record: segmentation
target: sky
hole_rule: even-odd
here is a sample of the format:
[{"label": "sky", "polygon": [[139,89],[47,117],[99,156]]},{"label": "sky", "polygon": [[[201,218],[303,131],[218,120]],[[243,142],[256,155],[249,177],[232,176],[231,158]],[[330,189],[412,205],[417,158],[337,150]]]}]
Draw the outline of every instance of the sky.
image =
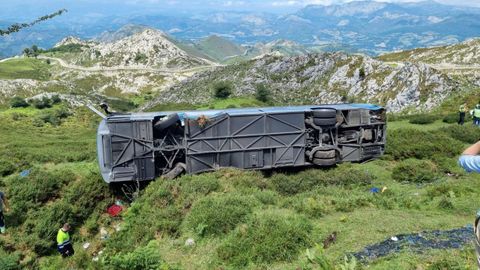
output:
[{"label": "sky", "polygon": [[[14,20],[19,21],[27,19],[35,18],[62,8],[68,9],[72,16],[80,16],[84,15],[93,16],[102,16],[115,15],[119,16],[151,13],[172,14],[181,14],[190,15],[197,12],[202,13],[213,11],[240,11],[278,13],[292,13],[307,5],[316,4],[323,5],[340,4],[353,0],[267,0],[263,1],[253,0],[207,0],[203,1],[185,0],[18,0],[14,1],[4,0],[0,0],[0,20]],[[437,2],[445,4],[471,6],[480,7],[480,0],[437,0]],[[385,2],[417,2],[420,0],[377,0]]]}]

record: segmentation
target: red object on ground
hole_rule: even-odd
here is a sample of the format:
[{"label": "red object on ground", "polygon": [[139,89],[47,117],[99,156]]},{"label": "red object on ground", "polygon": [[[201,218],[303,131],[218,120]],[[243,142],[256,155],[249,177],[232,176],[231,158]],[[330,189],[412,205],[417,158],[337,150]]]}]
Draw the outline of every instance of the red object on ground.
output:
[{"label": "red object on ground", "polygon": [[107,209],[107,212],[110,216],[115,217],[119,215],[123,210],[123,207],[115,204],[111,206]]}]

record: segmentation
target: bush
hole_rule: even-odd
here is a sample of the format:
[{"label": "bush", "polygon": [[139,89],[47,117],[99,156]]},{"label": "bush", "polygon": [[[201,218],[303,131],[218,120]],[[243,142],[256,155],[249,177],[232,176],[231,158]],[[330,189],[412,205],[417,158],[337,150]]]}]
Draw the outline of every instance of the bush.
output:
[{"label": "bush", "polygon": [[123,270],[132,270],[155,269],[170,269],[166,263],[162,260],[159,252],[159,248],[158,243],[154,241],[150,241],[147,246],[141,247],[137,247],[133,252],[127,253],[122,253],[107,257],[103,263],[103,265],[106,269]]},{"label": "bush", "polygon": [[224,99],[228,98],[232,93],[232,84],[224,81],[221,82],[217,82],[213,87],[214,92],[214,96],[217,98]]},{"label": "bush", "polygon": [[388,132],[387,137],[386,154],[390,155],[395,159],[419,158],[418,159],[430,158],[435,155],[442,155],[448,157],[456,157],[463,149],[463,144],[441,132],[433,131],[428,132],[415,129],[401,129]]},{"label": "bush", "polygon": [[12,108],[27,107],[30,105],[25,101],[26,100],[20,97],[16,96],[10,100],[10,105]]},{"label": "bush", "polygon": [[190,212],[184,220],[186,228],[193,230],[200,236],[219,235],[226,233],[234,229],[236,225],[247,221],[247,217],[252,211],[253,204],[252,199],[243,196],[227,195],[221,196],[211,196],[198,200],[193,206]]},{"label": "bush", "polygon": [[208,175],[204,174],[204,175],[193,176],[191,181],[186,181],[187,176],[181,180],[186,182],[185,183],[182,189],[183,192],[189,194],[193,193],[197,193],[202,195],[206,195],[212,192],[216,191],[220,188],[220,184],[218,180],[210,175]]},{"label": "bush", "polygon": [[20,255],[19,253],[15,253],[9,254],[2,248],[1,250],[0,248],[0,269],[5,270],[15,270],[20,269],[22,268],[19,263],[20,259]]},{"label": "bush", "polygon": [[62,101],[60,97],[58,96],[60,95],[53,95],[52,94],[51,99],[52,104],[57,104],[61,102]]},{"label": "bush", "polygon": [[458,113],[453,113],[455,114],[449,114],[443,117],[442,122],[451,124],[453,123],[457,123],[459,119],[459,117]]},{"label": "bush", "polygon": [[0,176],[6,176],[12,174],[14,171],[15,173],[16,168],[15,164],[10,160],[8,160],[0,159]]},{"label": "bush", "polygon": [[41,99],[33,99],[31,102],[34,107],[38,109],[50,108],[52,105],[51,100],[47,97],[45,96]]},{"label": "bush", "polygon": [[434,115],[426,114],[417,114],[419,115],[414,115],[410,117],[409,123],[414,124],[419,124],[421,125],[430,124],[438,120],[438,116]]},{"label": "bush", "polygon": [[454,125],[443,128],[439,130],[452,138],[460,141],[466,143],[471,144],[476,143],[479,139],[480,141],[480,128],[477,127],[469,124],[465,124],[467,125]]},{"label": "bush", "polygon": [[437,179],[439,175],[437,166],[433,162],[425,160],[408,159],[403,161],[396,165],[392,172],[392,178],[397,181],[402,182],[411,182],[418,183],[431,182]]},{"label": "bush", "polygon": [[312,230],[312,225],[305,217],[291,213],[274,212],[257,215],[245,225],[240,226],[227,237],[217,249],[217,253],[219,258],[229,264],[243,269],[251,263],[272,263],[278,261],[292,261],[296,259],[299,251],[312,244],[309,235]]},{"label": "bush", "polygon": [[270,101],[271,93],[266,87],[264,84],[258,84],[256,87],[256,91],[255,96],[257,100],[265,103],[269,101]]},{"label": "bush", "polygon": [[350,164],[343,164],[328,170],[318,170],[314,169],[303,171],[299,173],[291,175],[281,174],[274,174],[270,179],[274,189],[280,193],[286,195],[292,195],[310,190],[317,187],[321,186],[336,185],[340,186],[363,185],[369,185],[374,178],[374,176],[365,170],[356,168]]}]

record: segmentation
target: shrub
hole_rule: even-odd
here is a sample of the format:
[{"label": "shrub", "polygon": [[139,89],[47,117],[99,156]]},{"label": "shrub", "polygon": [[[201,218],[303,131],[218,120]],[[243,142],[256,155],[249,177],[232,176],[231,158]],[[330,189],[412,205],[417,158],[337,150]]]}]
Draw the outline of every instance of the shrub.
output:
[{"label": "shrub", "polygon": [[60,95],[53,95],[52,94],[51,99],[52,104],[57,104],[61,102],[62,101],[60,97],[58,96]]},{"label": "shrub", "polygon": [[455,114],[449,114],[443,117],[442,122],[451,124],[453,123],[457,123],[459,119],[459,117],[458,113],[453,113]]},{"label": "shrub", "polygon": [[259,84],[257,85],[256,86],[256,91],[255,96],[257,100],[265,103],[269,101],[271,96],[271,92],[268,90],[264,84]]},{"label": "shrub", "polygon": [[184,193],[200,193],[198,194],[206,195],[212,192],[216,191],[220,188],[220,184],[218,180],[210,175],[204,174],[202,175],[193,176],[191,181],[186,181],[187,176],[181,180],[186,182],[182,188],[182,189]]},{"label": "shrub", "polygon": [[116,252],[130,250],[132,246],[145,245],[156,236],[155,235],[160,233],[174,236],[178,236],[178,232],[183,216],[182,209],[177,208],[174,204],[175,202],[175,196],[178,196],[179,188],[178,183],[172,182],[154,181],[145,189],[144,194],[135,201],[124,215],[124,223],[121,230],[113,235],[107,242],[107,246],[111,251]]},{"label": "shrub", "polygon": [[280,193],[286,195],[292,195],[310,190],[319,186],[337,185],[339,186],[362,185],[369,185],[374,178],[374,176],[367,171],[362,169],[356,168],[350,164],[343,164],[337,167],[327,170],[322,170],[314,169],[308,170],[292,175],[278,174],[274,174],[270,179],[274,189]]},{"label": "shrub", "polygon": [[214,86],[213,85],[214,95],[217,98],[224,99],[228,98],[232,93],[232,87],[231,83],[225,82],[226,81],[217,82]]},{"label": "shrub", "polygon": [[193,206],[190,212],[185,219],[185,226],[194,231],[200,236],[219,235],[230,232],[236,225],[247,221],[248,214],[252,212],[253,203],[251,199],[246,197],[231,195],[224,195],[222,196],[211,196],[198,200]]},{"label": "shrub", "polygon": [[392,172],[392,178],[397,181],[402,182],[413,182],[417,183],[432,182],[438,178],[438,168],[433,162],[425,160],[408,159],[403,161],[396,165]]},{"label": "shrub", "polygon": [[8,160],[0,159],[0,176],[6,176],[11,174],[15,171],[16,167],[14,163],[10,160]]},{"label": "shrub", "polygon": [[30,105],[25,101],[26,100],[20,97],[16,96],[10,100],[10,105],[12,108],[27,107]]},{"label": "shrub", "polygon": [[45,96],[41,98],[43,99],[33,99],[31,102],[34,107],[38,109],[50,108],[52,105],[51,100],[47,97]]},{"label": "shrub", "polygon": [[464,146],[459,141],[455,140],[441,132],[435,131],[428,132],[415,129],[401,129],[388,132],[387,137],[386,153],[390,155],[395,159],[399,159],[416,158],[421,159],[426,158],[430,158],[434,155],[439,154],[448,157],[456,157],[462,150]]},{"label": "shrub", "polygon": [[472,144],[480,140],[480,130],[478,127],[468,124],[464,125],[454,125],[443,128],[439,130],[452,138],[453,138],[460,141],[465,143]]},{"label": "shrub", "polygon": [[219,258],[229,264],[238,267],[244,267],[252,263],[272,263],[278,261],[291,261],[297,258],[298,252],[311,244],[309,235],[312,230],[312,226],[310,222],[302,216],[288,212],[272,212],[257,215],[245,225],[240,226],[227,237],[217,249],[217,253]]},{"label": "shrub", "polygon": [[121,269],[130,270],[157,269],[169,269],[168,265],[162,260],[159,252],[159,248],[158,243],[154,241],[150,241],[147,246],[141,247],[137,247],[133,252],[127,253],[122,253],[118,254],[108,257],[103,261],[103,266],[107,269],[123,270]]},{"label": "shrub", "polygon": [[417,114],[419,115],[414,115],[410,117],[409,123],[414,124],[419,124],[421,125],[430,124],[438,120],[438,116],[434,115],[426,114]]},{"label": "shrub", "polygon": [[10,253],[12,254],[7,253],[3,248],[1,249],[0,250],[0,269],[5,270],[15,270],[20,269],[22,268],[19,263],[20,259],[20,254],[16,252],[17,253]]}]

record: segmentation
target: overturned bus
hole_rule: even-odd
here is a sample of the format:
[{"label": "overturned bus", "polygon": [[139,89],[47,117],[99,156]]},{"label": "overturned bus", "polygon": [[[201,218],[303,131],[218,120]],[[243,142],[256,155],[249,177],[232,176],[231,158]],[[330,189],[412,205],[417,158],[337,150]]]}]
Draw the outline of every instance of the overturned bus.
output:
[{"label": "overturned bus", "polygon": [[159,176],[173,178],[184,172],[191,174],[215,170],[224,167],[232,167],[244,169],[273,169],[283,167],[316,166],[331,166],[344,161],[359,162],[375,158],[383,154],[386,140],[386,123],[385,110],[379,106],[367,104],[335,104],[326,105],[233,109],[200,111],[111,114],[102,120],[99,126],[97,136],[97,145],[98,159],[103,179],[108,183],[151,180]]}]

